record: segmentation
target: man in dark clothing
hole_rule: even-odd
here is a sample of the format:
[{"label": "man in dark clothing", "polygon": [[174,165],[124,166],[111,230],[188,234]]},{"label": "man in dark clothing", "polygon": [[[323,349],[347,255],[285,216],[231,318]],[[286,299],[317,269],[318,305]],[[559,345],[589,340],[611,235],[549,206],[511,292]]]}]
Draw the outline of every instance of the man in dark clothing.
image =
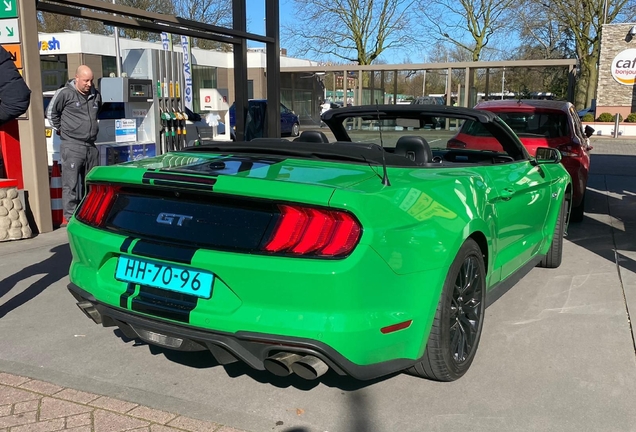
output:
[{"label": "man in dark clothing", "polygon": [[[26,112],[30,104],[30,96],[31,92],[16,67],[9,53],[0,45],[0,127],[8,122],[17,118]],[[4,162],[2,159],[2,153],[0,150],[0,178],[4,178]]]},{"label": "man in dark clothing", "polygon": [[65,87],[59,89],[53,97],[47,108],[47,116],[61,139],[60,151],[62,166],[62,197],[64,218],[63,227],[73,214],[81,198],[79,189],[89,171],[99,163],[99,153],[95,143],[99,131],[97,117],[102,105],[101,96],[93,84],[93,73],[88,66],[82,65],[77,68],[75,78],[67,83]]}]

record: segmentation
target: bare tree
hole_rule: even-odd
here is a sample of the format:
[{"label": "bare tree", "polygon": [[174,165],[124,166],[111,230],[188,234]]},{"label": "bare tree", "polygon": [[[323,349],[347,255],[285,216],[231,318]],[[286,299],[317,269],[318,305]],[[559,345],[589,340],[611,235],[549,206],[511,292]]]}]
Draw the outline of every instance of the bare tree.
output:
[{"label": "bare tree", "polygon": [[104,24],[100,22],[92,20],[88,20],[70,16],[56,14],[52,14],[47,12],[39,12],[37,16],[38,28],[38,32],[57,33],[67,31],[89,31],[95,34],[107,34]]},{"label": "bare tree", "polygon": [[[526,0],[525,7],[531,8],[547,17],[550,22],[557,25],[559,30],[569,38],[566,42],[579,61],[575,99],[576,104],[579,108],[590,106],[595,94],[598,77],[598,64],[600,52],[600,45],[601,31],[603,23],[622,22],[628,22],[634,19],[636,6],[633,0],[553,0],[549,2],[542,0]],[[534,36],[535,41],[550,51],[549,34],[546,20],[542,23],[525,22],[526,31]]]},{"label": "bare tree", "polygon": [[83,22],[75,17],[53,14],[46,12],[40,12],[38,15],[38,32],[55,33],[62,32],[66,30],[73,31],[78,31],[83,30]]},{"label": "bare tree", "polygon": [[419,11],[425,19],[426,26],[430,29],[429,33],[439,40],[448,42],[470,53],[472,61],[479,61],[486,47],[492,42],[493,36],[509,27],[511,21],[510,17],[513,6],[518,0],[419,0]]},{"label": "bare tree", "polygon": [[[174,6],[171,0],[117,0],[117,3],[123,5],[152,12],[174,15]],[[126,38],[133,39],[137,38],[143,40],[156,41],[160,39],[160,37],[157,33],[148,32],[136,29],[120,29],[120,30]]]},{"label": "bare tree", "polygon": [[[517,13],[517,22],[520,27],[520,46],[505,58],[513,60],[553,59],[570,58],[575,57],[574,42],[571,30],[558,20],[554,9],[530,3],[531,4],[520,4]],[[510,89],[519,92],[550,92],[558,98],[563,99],[567,97],[568,81],[568,71],[562,67],[556,68],[514,68],[506,74],[506,81]]]},{"label": "bare tree", "polygon": [[543,59],[562,58],[568,55],[574,55],[574,46],[572,32],[557,16],[556,10],[534,2],[519,5],[520,6],[517,11],[518,23],[521,27],[520,34],[521,45],[520,50],[521,54],[532,56],[526,58],[538,58]]},{"label": "bare tree", "polygon": [[370,65],[385,51],[393,48],[404,47],[410,42],[413,31],[410,25],[411,9],[416,0],[293,0],[296,17],[293,24],[284,27],[283,34],[292,43],[294,51],[299,55],[313,54],[320,57],[333,57],[363,65]]},{"label": "bare tree", "polygon": [[[193,20],[212,25],[227,27],[231,27],[232,23],[232,2],[225,0],[174,0],[174,9],[177,15],[183,18]],[[204,39],[193,39],[193,46],[200,48],[211,49],[229,50],[232,48],[217,42]]]}]

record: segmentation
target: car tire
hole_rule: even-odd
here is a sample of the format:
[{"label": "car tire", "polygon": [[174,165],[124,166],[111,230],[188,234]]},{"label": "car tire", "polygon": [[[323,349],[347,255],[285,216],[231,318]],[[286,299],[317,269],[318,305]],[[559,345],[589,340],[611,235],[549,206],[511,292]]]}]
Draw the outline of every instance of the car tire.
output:
[{"label": "car tire", "polygon": [[299,125],[298,123],[294,123],[292,127],[291,134],[291,136],[298,137],[300,133],[299,129]]},{"label": "car tire", "polygon": [[[468,239],[461,247],[449,270],[435,315],[423,357],[419,362],[406,371],[413,375],[438,381],[454,381],[463,376],[469,368],[475,356],[482,330],[486,304],[485,269],[482,251],[473,239]],[[464,300],[467,295],[471,298]]]},{"label": "car tire", "polygon": [[562,202],[560,211],[557,220],[551,245],[545,257],[540,262],[537,266],[544,268],[555,268],[559,267],[562,261],[563,247],[563,242],[565,227],[565,223],[567,212],[568,201],[564,199]]},{"label": "car tire", "polygon": [[580,204],[577,206],[572,208],[571,210],[570,217],[570,221],[573,222],[582,222],[584,218],[584,217],[585,195],[586,194],[584,194]]}]

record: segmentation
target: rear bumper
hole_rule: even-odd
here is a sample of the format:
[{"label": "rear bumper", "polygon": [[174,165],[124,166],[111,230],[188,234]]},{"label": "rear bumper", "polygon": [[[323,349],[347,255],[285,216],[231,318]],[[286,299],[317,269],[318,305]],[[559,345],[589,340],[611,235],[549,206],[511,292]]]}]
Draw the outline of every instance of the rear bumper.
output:
[{"label": "rear bumper", "polygon": [[219,364],[226,365],[240,360],[256,370],[265,370],[264,361],[269,357],[280,352],[286,352],[317,357],[340,375],[348,375],[360,380],[367,380],[401,371],[413,365],[416,361],[409,359],[395,359],[374,364],[360,365],[353,363],[331,347],[319,341],[301,338],[250,332],[227,333],[185,326],[148,317],[126,310],[110,306],[100,302],[91,294],[72,283],[67,286],[83,312],[96,323],[106,327],[118,327],[128,337],[132,339],[139,338],[149,343],[176,350],[187,351],[210,351]]}]

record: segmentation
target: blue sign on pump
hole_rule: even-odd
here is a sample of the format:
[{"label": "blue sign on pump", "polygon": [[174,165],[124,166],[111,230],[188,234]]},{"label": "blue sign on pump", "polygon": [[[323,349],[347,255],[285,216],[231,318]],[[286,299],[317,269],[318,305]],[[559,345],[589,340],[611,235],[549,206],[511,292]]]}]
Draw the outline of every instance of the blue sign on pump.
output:
[{"label": "blue sign on pump", "polygon": [[115,121],[115,142],[119,143],[122,142],[133,142],[137,141],[137,134],[136,119],[120,119]]}]

